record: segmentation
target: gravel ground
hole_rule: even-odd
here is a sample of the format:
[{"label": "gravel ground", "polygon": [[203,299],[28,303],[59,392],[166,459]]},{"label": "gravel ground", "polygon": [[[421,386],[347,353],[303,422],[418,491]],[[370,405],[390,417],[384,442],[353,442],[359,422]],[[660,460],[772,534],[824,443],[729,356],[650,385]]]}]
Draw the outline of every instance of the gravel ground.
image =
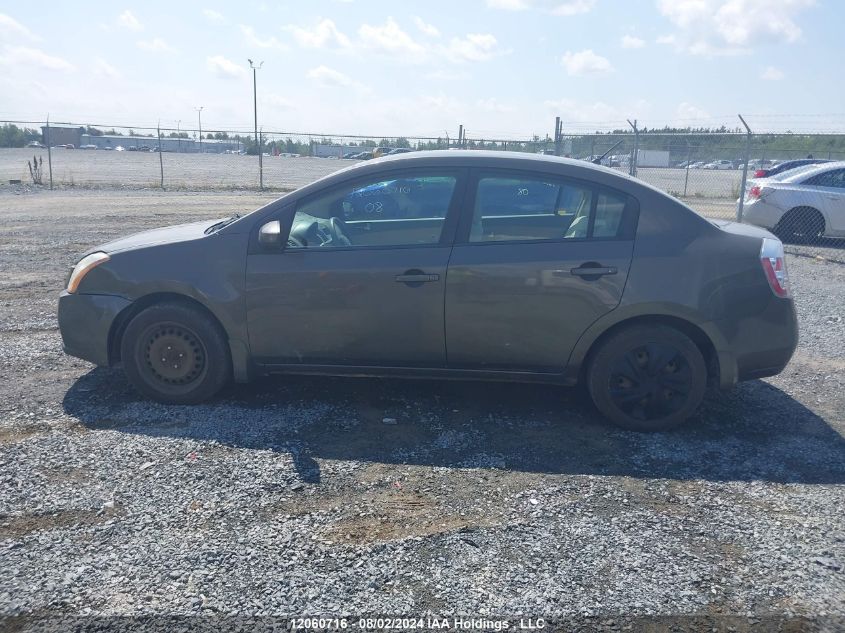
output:
[{"label": "gravel ground", "polygon": [[[705,407],[684,431],[647,435],[624,432],[604,423],[580,392],[545,386],[323,378],[274,378],[232,388],[202,407],[163,406],[139,400],[119,371],[102,370],[62,354],[55,316],[56,299],[68,268],[86,247],[144,228],[253,209],[270,198],[251,194],[167,194],[111,192],[47,192],[17,195],[0,192],[0,495],[0,615],[15,616],[4,628],[25,629],[46,615],[204,614],[209,615],[473,614],[556,618],[588,629],[635,630],[843,630],[845,623],[845,521],[842,509],[845,467],[845,266],[806,257],[791,257],[788,262],[799,311],[801,342],[793,362],[780,377],[747,383]],[[643,616],[665,616],[659,625]]]}]

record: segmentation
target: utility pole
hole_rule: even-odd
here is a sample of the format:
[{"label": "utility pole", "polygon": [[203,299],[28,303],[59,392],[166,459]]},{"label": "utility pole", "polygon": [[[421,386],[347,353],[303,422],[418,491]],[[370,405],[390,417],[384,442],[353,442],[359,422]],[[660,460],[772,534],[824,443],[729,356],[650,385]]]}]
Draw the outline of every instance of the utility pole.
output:
[{"label": "utility pole", "polygon": [[201,106],[194,109],[198,112],[198,117],[199,139],[199,153],[202,153],[202,138],[201,117],[201,113],[204,108]]},{"label": "utility pole", "polygon": [[263,190],[263,160],[261,143],[259,137],[257,118],[257,70],[263,66],[263,61],[256,66],[251,59],[247,59],[253,71],[254,103],[254,115],[255,137],[257,151],[259,162],[259,181],[260,189]]},{"label": "utility pole", "polygon": [[177,140],[178,148],[177,153],[181,153],[181,132],[180,130],[181,120],[177,120]]}]

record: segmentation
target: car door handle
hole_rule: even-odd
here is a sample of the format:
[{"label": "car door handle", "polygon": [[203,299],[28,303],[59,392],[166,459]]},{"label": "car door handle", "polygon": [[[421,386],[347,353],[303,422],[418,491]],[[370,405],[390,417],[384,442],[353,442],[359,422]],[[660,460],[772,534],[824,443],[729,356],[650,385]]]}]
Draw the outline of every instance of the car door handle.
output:
[{"label": "car door handle", "polygon": [[593,276],[614,275],[618,273],[617,267],[583,267],[573,268],[569,271],[571,275],[586,277]]},{"label": "car door handle", "polygon": [[439,281],[440,277],[439,274],[411,273],[407,273],[403,274],[397,275],[394,278],[396,282],[405,283],[422,283]]}]

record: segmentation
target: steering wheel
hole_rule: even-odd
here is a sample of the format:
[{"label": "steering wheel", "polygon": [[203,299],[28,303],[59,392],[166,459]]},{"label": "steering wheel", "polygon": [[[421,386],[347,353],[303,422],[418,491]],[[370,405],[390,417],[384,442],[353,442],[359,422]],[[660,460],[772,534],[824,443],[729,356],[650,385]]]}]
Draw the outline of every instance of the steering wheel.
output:
[{"label": "steering wheel", "polygon": [[345,224],[338,216],[334,216],[329,219],[329,228],[332,238],[332,242],[336,242],[343,246],[351,246],[351,242],[345,235],[343,231],[343,227]]}]

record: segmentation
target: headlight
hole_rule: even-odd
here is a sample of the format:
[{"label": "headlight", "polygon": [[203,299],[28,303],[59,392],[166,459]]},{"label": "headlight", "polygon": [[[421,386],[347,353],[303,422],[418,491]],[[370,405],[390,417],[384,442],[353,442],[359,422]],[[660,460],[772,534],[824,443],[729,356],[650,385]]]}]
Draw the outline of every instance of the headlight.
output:
[{"label": "headlight", "polygon": [[105,253],[101,252],[97,252],[86,256],[77,263],[72,272],[68,280],[67,289],[68,293],[75,293],[80,283],[88,272],[97,266],[110,260],[110,257]]}]

